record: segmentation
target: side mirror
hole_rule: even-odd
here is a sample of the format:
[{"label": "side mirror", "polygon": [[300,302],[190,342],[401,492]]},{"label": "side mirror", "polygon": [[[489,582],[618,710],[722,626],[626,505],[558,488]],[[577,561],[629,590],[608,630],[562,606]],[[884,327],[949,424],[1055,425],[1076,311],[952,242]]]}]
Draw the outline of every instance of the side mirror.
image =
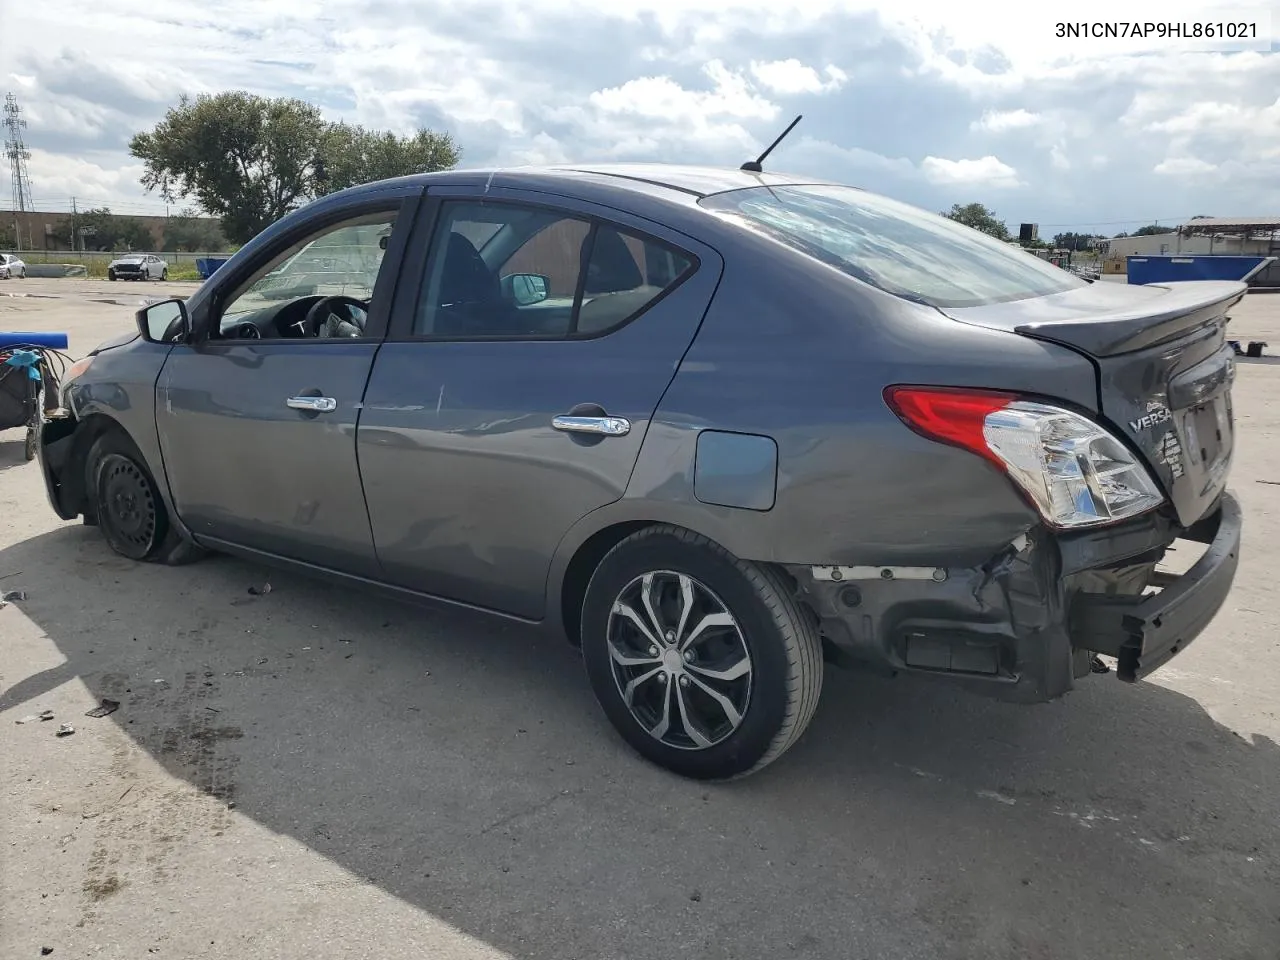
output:
[{"label": "side mirror", "polygon": [[149,342],[160,343],[182,342],[190,332],[189,318],[185,304],[182,300],[172,299],[157,303],[138,311],[136,315],[137,326],[142,337]]},{"label": "side mirror", "polygon": [[504,296],[519,306],[530,306],[548,299],[550,285],[549,278],[543,275],[529,274],[511,274],[501,277],[502,292]]}]

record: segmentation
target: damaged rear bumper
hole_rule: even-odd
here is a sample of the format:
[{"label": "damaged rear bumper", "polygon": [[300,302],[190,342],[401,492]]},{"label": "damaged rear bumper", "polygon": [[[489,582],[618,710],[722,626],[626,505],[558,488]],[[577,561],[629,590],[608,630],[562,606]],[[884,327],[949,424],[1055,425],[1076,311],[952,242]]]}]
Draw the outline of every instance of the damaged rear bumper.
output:
[{"label": "damaged rear bumper", "polygon": [[1071,606],[1071,630],[1073,638],[1086,649],[1116,657],[1118,678],[1132,683],[1152,673],[1193,641],[1216,615],[1230,591],[1238,565],[1243,513],[1234,497],[1224,493],[1218,509],[1198,525],[1185,533],[1182,538],[1209,544],[1207,550],[1185,574],[1171,580],[1158,594],[1122,597],[1085,593],[1076,594]]},{"label": "damaged rear bumper", "polygon": [[[1150,515],[1111,529],[1062,534],[1036,529],[979,567],[826,567],[787,565],[801,596],[819,617],[828,652],[834,659],[899,672],[941,677],[999,699],[1036,703],[1059,697],[1088,673],[1095,652],[1117,657],[1119,678],[1131,683],[1148,675],[1187,646],[1212,620],[1230,591],[1238,563],[1242,518],[1236,498],[1225,493],[1204,520],[1184,530],[1166,516]],[[1177,538],[1209,544],[1205,554],[1183,576],[1160,578],[1154,567]],[[1157,594],[1144,592],[1153,582],[1164,588]]]}]

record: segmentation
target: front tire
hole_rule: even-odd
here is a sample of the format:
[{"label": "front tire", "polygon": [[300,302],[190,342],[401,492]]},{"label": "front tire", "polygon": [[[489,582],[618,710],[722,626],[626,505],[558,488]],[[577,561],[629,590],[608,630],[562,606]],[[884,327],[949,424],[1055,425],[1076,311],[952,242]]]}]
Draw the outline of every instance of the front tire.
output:
[{"label": "front tire", "polygon": [[160,278],[160,282],[167,282],[168,279],[167,268],[162,271]]},{"label": "front tire", "polygon": [[107,279],[112,282],[116,281],[117,277],[114,271],[109,269],[107,272]]},{"label": "front tire", "polygon": [[86,490],[91,501],[86,512],[86,520],[91,510],[94,521],[113,550],[128,559],[177,565],[190,562],[204,555],[203,550],[183,537],[170,520],[156,484],[141,454],[122,432],[111,430],[99,437],[92,446],[86,459]]},{"label": "front tire", "polygon": [[601,561],[588,586],[582,617],[582,649],[588,675],[598,702],[622,737],[645,758],[680,775],[701,780],[725,780],[755,772],[782,755],[799,739],[814,715],[824,674],[821,642],[814,620],[802,609],[782,575],[773,568],[739,560],[717,544],[681,528],[663,525],[644,529],[621,542]]}]

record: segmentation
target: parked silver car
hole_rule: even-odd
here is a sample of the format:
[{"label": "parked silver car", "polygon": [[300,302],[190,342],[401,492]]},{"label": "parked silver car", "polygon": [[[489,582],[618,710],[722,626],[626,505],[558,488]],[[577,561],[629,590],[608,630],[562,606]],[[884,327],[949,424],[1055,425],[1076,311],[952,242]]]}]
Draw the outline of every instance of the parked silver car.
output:
[{"label": "parked silver car", "polygon": [[5,254],[0,254],[0,279],[8,279],[12,278],[25,279],[27,274],[26,263],[15,255]]},{"label": "parked silver car", "polygon": [[[1202,633],[1229,593],[1238,563],[1242,512],[1227,488],[1233,454],[1233,353],[1224,338],[1227,311],[1246,293],[1244,283],[1090,284],[974,230],[863,190],[767,174],[659,165],[445,172],[374,183],[326,197],[273,225],[238,252],[187,300],[167,300],[139,311],[137,331],[102,346],[68,371],[61,413],[43,427],[41,458],[51,504],[64,520],[83,515],[126,558],[175,563],[220,550],[351,583],[542,625],[578,643],[602,711],[638,753],[688,777],[728,778],[758,769],[786,752],[814,716],[826,662],[931,678],[1016,702],[1054,700],[1115,658],[1114,676],[1133,683],[1160,667]],[[1181,576],[1156,568],[1176,539],[1206,546]]]},{"label": "parked silver car", "polygon": [[150,254],[131,254],[114,260],[108,265],[107,277],[109,281],[122,280],[167,280],[168,274],[167,270],[168,264],[158,256]]}]

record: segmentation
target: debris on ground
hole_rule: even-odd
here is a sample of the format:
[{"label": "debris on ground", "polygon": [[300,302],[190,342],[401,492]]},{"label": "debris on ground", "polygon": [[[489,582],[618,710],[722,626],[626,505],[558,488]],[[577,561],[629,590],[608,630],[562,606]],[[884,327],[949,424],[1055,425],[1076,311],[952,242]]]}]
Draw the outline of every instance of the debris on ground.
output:
[{"label": "debris on ground", "polygon": [[1236,356],[1242,355],[1251,358],[1259,358],[1263,356],[1263,351],[1269,344],[1264,341],[1250,341],[1246,347],[1242,348],[1240,340],[1229,340],[1228,343]]},{"label": "debris on ground", "polygon": [[85,716],[92,718],[100,718],[105,717],[119,709],[120,703],[110,699],[102,698],[98,706],[86,712]]},{"label": "debris on ground", "polygon": [[1090,664],[1091,673],[1098,674],[1104,674],[1109,673],[1112,668],[1096,654],[1091,657]]},{"label": "debris on ground", "polygon": [[34,722],[51,720],[54,716],[54,712],[51,709],[42,711],[38,714],[30,715],[25,716],[16,720],[15,723],[20,725]]},{"label": "debris on ground", "polygon": [[263,584],[261,587],[257,586],[251,586],[247,589],[249,594],[255,596],[264,596],[270,593],[273,588],[269,582]]},{"label": "debris on ground", "polygon": [[18,601],[24,601],[28,598],[26,592],[21,590],[11,591],[0,594],[0,609],[8,605],[8,603]]},{"label": "debris on ground", "polygon": [[54,948],[46,946],[42,946],[40,952],[42,956],[46,956],[50,955],[54,952]]},{"label": "debris on ground", "polygon": [[56,733],[56,737],[65,737],[75,733],[75,728],[70,722],[61,724]]}]

